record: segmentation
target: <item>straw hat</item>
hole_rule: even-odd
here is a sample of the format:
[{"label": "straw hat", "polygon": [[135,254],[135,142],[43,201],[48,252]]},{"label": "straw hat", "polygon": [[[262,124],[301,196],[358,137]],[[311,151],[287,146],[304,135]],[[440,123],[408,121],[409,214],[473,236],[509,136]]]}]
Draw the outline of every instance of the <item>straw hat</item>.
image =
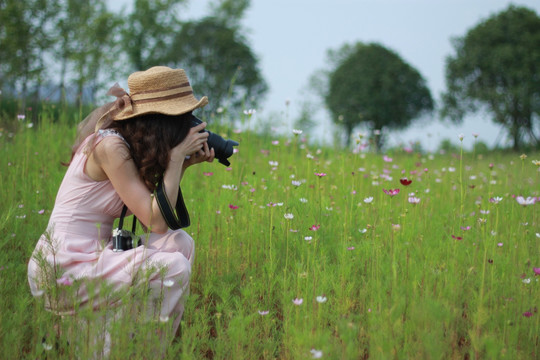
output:
[{"label": "straw hat", "polygon": [[96,130],[100,128],[104,121],[105,115],[109,114],[111,119],[117,121],[126,120],[143,114],[158,113],[168,115],[180,115],[202,107],[208,104],[208,99],[205,95],[198,101],[193,95],[193,91],[184,70],[182,69],[173,69],[163,66],[157,66],[144,71],[135,72],[128,77],[129,94],[117,84],[112,87],[107,94],[115,96],[118,98],[111,109],[100,119],[96,125]]}]

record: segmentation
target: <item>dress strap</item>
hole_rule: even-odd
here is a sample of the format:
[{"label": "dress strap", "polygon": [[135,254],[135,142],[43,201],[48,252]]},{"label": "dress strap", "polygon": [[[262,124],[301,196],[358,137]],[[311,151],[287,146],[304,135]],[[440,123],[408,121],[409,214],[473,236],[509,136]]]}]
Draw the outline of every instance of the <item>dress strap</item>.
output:
[{"label": "dress strap", "polygon": [[104,138],[108,136],[115,136],[121,139],[128,147],[129,148],[130,147],[128,143],[122,135],[117,131],[113,129],[100,129],[99,128],[98,133],[101,137],[102,138]]}]

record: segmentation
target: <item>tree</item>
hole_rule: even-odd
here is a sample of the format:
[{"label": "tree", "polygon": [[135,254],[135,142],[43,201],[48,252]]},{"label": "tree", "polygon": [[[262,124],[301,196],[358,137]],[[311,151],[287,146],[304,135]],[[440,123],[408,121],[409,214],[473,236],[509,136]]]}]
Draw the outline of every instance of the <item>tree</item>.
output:
[{"label": "tree", "polygon": [[100,75],[104,65],[111,66],[114,60],[118,58],[116,47],[118,40],[116,34],[121,24],[120,19],[107,10],[104,0],[91,1],[81,0],[60,0],[61,14],[56,25],[57,38],[56,45],[56,52],[60,61],[60,88],[63,96],[68,72],[71,72],[73,81],[77,89],[77,101],[82,101],[83,89],[89,89],[90,100],[94,101],[95,92],[99,84]]},{"label": "tree", "polygon": [[258,61],[238,27],[229,26],[218,17],[207,17],[197,21],[186,22],[182,26],[182,30],[176,35],[167,58],[167,64],[173,67],[184,68],[191,80],[195,93],[200,96],[205,95],[209,97],[210,102],[207,108],[211,111],[216,111],[217,108],[229,105],[233,107],[255,107],[262,99],[267,90],[267,86],[258,67]]},{"label": "tree", "polygon": [[446,70],[447,93],[443,94],[443,103],[442,116],[457,122],[461,121],[466,113],[473,113],[485,108],[493,117],[493,121],[505,127],[513,140],[513,147],[516,151],[520,148],[525,135],[538,144],[538,139],[534,133],[534,127],[540,117],[540,17],[533,11],[522,7],[510,6],[508,9],[492,16],[467,32],[466,36],[453,40],[455,55],[447,57]]},{"label": "tree", "polygon": [[49,33],[52,27],[58,8],[57,2],[52,0],[0,0],[0,87],[8,86],[12,89],[20,92],[24,104],[30,88],[34,88],[34,93],[39,97],[39,89],[46,75],[46,69],[45,60],[47,52],[53,41]]},{"label": "tree", "polygon": [[371,132],[377,151],[382,147],[384,140],[382,136],[375,136],[382,128],[397,129],[404,128],[425,111],[431,111],[434,105],[430,92],[419,72],[405,62],[394,52],[378,44],[368,44],[358,43],[354,46],[346,45],[336,52],[329,52],[330,59],[336,66],[335,70],[329,73],[327,90],[325,96],[325,101],[331,113],[333,121],[344,128],[346,133],[346,143],[349,147],[352,131],[357,125],[364,124]]},{"label": "tree", "polygon": [[132,70],[137,71],[147,70],[150,67],[163,64],[164,57],[171,45],[172,40],[174,36],[180,29],[180,24],[176,16],[176,11],[178,7],[186,2],[186,0],[135,0],[133,11],[128,17],[125,23],[125,27],[122,32],[123,43],[125,44],[124,51],[126,51]]}]

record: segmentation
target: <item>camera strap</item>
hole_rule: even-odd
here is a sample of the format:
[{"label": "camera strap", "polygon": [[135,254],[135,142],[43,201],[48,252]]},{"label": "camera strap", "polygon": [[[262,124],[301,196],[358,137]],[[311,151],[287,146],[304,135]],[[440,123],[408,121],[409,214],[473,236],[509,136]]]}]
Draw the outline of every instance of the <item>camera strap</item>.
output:
[{"label": "camera strap", "polygon": [[[124,218],[127,212],[127,207],[128,206],[124,205],[122,210],[118,226],[119,231],[120,230],[122,230],[123,226]],[[131,232],[134,234],[136,230],[136,227],[137,219],[134,215],[133,219],[132,228]]]},{"label": "camera strap", "polygon": [[166,194],[163,184],[163,180],[159,181],[159,182],[155,191],[155,196],[162,215],[167,224],[170,229],[175,230],[186,227],[190,226],[190,220],[188,212],[183,199],[181,188],[179,187],[177,200],[174,210]]}]

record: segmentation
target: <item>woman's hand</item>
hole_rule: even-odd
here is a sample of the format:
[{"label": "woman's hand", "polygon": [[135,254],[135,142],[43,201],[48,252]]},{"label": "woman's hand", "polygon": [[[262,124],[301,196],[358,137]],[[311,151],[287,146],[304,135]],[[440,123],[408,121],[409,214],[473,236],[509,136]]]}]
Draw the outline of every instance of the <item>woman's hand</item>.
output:
[{"label": "woman's hand", "polygon": [[206,122],[204,122],[191,128],[188,133],[185,139],[175,147],[171,150],[171,154],[170,161],[174,163],[184,163],[186,156],[190,156],[199,152],[203,150],[204,146],[206,143],[209,135],[208,132],[204,132],[200,133],[206,126]]},{"label": "woman's hand", "polygon": [[203,162],[213,162],[215,155],[214,148],[209,149],[208,143],[206,141],[203,145],[203,149],[191,155],[190,158],[185,160],[183,166],[185,168]]}]

